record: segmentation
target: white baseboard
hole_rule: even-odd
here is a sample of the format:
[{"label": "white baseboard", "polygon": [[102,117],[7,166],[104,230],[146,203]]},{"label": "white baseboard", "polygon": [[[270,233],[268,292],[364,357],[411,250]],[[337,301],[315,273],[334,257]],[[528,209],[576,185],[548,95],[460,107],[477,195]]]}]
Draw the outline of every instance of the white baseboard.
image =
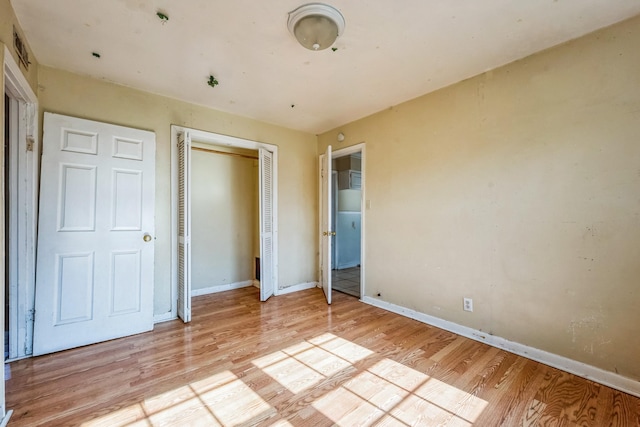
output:
[{"label": "white baseboard", "polygon": [[510,352],[541,363],[573,374],[635,396],[640,398],[640,382],[631,379],[612,372],[564,357],[496,336],[423,313],[394,304],[371,297],[366,296],[361,299],[362,302],[457,334]]},{"label": "white baseboard", "polygon": [[303,283],[295,285],[290,286],[286,288],[280,289],[277,290],[276,295],[282,295],[290,293],[295,292],[301,291],[317,287],[318,283],[316,282],[306,282],[308,283]]},{"label": "white baseboard", "polygon": [[248,281],[237,282],[223,285],[215,286],[211,286],[206,288],[196,289],[192,289],[191,293],[192,297],[210,294],[220,292],[252,286],[255,282],[252,280],[246,280]]},{"label": "white baseboard", "polygon": [[[257,280],[249,280],[247,281],[239,282],[226,285],[210,287],[192,290],[192,297],[198,296],[246,287],[253,286],[259,289],[261,283]],[[291,286],[280,290],[276,290],[275,295],[281,295],[313,288],[320,285],[316,282],[309,282]],[[154,315],[154,324],[177,319],[177,315],[170,311],[162,314]]]}]

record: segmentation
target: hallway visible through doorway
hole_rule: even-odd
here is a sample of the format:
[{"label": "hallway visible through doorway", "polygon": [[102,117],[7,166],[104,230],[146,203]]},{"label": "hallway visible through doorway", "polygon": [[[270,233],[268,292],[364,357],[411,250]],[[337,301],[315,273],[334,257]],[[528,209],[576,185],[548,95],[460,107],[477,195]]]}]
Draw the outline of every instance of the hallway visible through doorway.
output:
[{"label": "hallway visible through doorway", "polygon": [[359,298],[365,294],[364,254],[365,218],[363,206],[370,206],[370,203],[365,204],[365,144],[361,143],[334,151],[330,145],[326,147],[325,153],[319,155],[319,220],[319,282],[327,299],[327,303],[331,305],[331,295],[334,290]]}]

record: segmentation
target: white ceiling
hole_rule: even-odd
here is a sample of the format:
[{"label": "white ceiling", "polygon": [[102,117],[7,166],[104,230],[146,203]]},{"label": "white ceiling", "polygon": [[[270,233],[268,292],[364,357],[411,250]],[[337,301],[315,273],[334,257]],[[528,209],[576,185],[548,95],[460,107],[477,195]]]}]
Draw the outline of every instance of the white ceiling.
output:
[{"label": "white ceiling", "polygon": [[[346,20],[346,29],[334,46],[339,50],[310,51],[300,46],[287,29],[287,13],[308,1],[292,0],[11,0],[12,4],[37,59],[41,64],[99,78],[247,117],[313,133],[320,133],[595,30],[640,13],[640,0],[370,0],[364,1],[332,0],[328,3],[340,10]],[[210,73],[220,82],[214,89],[206,84]],[[160,10],[170,19],[163,23],[155,14]],[[94,58],[91,52],[99,52],[101,59]]]}]

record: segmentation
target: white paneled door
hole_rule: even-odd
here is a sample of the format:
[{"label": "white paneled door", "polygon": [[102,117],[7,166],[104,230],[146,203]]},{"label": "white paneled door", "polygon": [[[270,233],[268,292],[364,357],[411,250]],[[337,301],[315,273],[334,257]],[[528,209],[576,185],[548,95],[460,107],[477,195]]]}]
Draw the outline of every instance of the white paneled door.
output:
[{"label": "white paneled door", "polygon": [[153,329],[153,285],[155,182],[155,133],[54,114],[45,113],[41,180],[35,315],[33,355],[39,355],[147,331]]},{"label": "white paneled door", "polygon": [[321,196],[320,205],[320,229],[321,233],[320,238],[321,245],[320,252],[321,284],[327,300],[328,304],[331,304],[332,287],[331,278],[332,267],[331,262],[331,252],[332,237],[335,233],[332,230],[332,164],[332,147],[329,145],[326,150],[325,154],[320,157],[320,192]]}]

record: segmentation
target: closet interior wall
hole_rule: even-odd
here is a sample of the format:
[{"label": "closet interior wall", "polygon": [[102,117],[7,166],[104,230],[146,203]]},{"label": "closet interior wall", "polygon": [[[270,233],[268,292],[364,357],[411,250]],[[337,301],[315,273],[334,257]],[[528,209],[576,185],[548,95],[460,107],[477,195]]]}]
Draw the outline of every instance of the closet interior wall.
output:
[{"label": "closet interior wall", "polygon": [[251,285],[255,277],[255,258],[259,257],[258,172],[257,151],[216,146],[194,142],[191,153],[192,163],[191,189],[192,223],[192,292],[196,295],[214,292],[231,288]]}]

